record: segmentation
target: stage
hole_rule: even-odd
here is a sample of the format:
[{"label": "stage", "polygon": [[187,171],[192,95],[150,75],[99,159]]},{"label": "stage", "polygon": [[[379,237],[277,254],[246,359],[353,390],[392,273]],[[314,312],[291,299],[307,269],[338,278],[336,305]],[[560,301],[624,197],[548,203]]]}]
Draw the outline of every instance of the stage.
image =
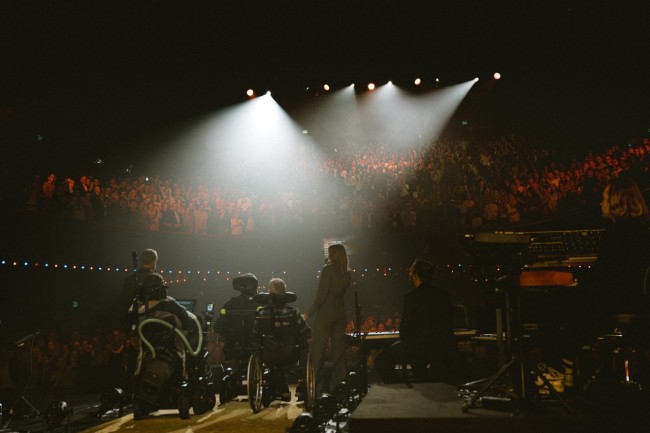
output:
[{"label": "stage", "polygon": [[28,416],[18,416],[11,420],[9,424],[0,429],[0,433],[28,433],[49,432],[44,421],[44,415],[49,402],[54,400],[66,401],[73,410],[70,418],[63,418],[53,431],[59,433],[110,433],[121,432],[144,433],[169,432],[186,433],[197,432],[208,433],[212,432],[225,433],[251,432],[260,433],[283,433],[303,411],[303,405],[294,398],[288,403],[276,401],[255,415],[246,400],[234,400],[218,406],[202,415],[195,415],[190,410],[190,418],[186,420],[180,419],[178,410],[166,409],[152,413],[149,417],[137,421],[133,420],[132,405],[125,406],[121,417],[116,409],[106,413],[99,419],[97,415],[100,404],[100,396],[93,394],[75,394],[73,390],[66,392],[48,393],[30,395],[30,400],[41,413]]},{"label": "stage", "polygon": [[566,400],[573,406],[574,414],[569,413],[563,406],[556,402],[540,402],[521,407],[521,411],[516,414],[509,410],[490,410],[483,408],[471,408],[466,414],[462,410],[465,400],[457,395],[455,386],[441,383],[415,383],[410,387],[404,384],[372,386],[358,408],[352,413],[349,423],[349,433],[378,433],[385,432],[414,433],[466,433],[471,432],[492,433],[525,433],[529,432],[542,433],[583,433],[611,431],[645,431],[640,422],[631,422],[629,417],[623,418],[614,414],[601,413],[597,415],[591,414],[584,408],[585,403],[574,400]]},{"label": "stage", "polygon": [[[480,402],[465,413],[462,408],[466,400],[458,395],[456,386],[442,383],[421,383],[389,385],[374,383],[355,409],[347,416],[340,417],[340,431],[352,433],[443,433],[467,433],[471,432],[492,433],[607,433],[614,432],[645,433],[650,430],[650,407],[639,399],[625,401],[622,394],[608,394],[598,403],[564,393],[563,397],[571,412],[557,401],[543,400],[518,405],[519,410],[515,413],[515,405],[505,405],[499,410],[482,407]],[[64,419],[54,431],[77,433],[150,432],[154,433],[231,432],[288,433],[297,417],[303,413],[303,405],[294,398],[289,402],[275,401],[255,415],[244,398],[226,402],[201,415],[191,414],[190,419],[181,420],[177,410],[161,410],[142,420],[134,421],[131,406],[126,405],[121,416],[116,410],[107,412],[101,418],[97,417],[100,401],[100,395],[69,390],[31,390],[27,394],[30,402],[41,412],[41,416],[25,417],[17,416],[8,425],[4,424],[0,432],[36,432],[47,431],[42,416],[51,401],[65,401],[74,409],[69,419]],[[330,420],[329,424],[313,430],[294,430],[306,433],[336,433],[336,425]],[[290,386],[293,396],[296,387]],[[10,412],[6,406],[5,416]]]},{"label": "stage", "polygon": [[[462,410],[465,400],[457,395],[455,386],[439,383],[414,383],[411,388],[405,384],[388,385],[374,384],[348,419],[341,423],[343,433],[412,433],[475,433],[560,433],[625,432],[644,433],[649,431],[648,415],[650,411],[639,406],[629,410],[614,409],[608,404],[598,407],[579,399],[566,399],[575,413],[570,413],[557,402],[534,403],[515,414],[509,410],[491,410],[479,407],[470,409],[466,414]],[[134,421],[129,405],[121,416],[112,412],[98,420],[99,395],[63,392],[30,393],[30,400],[43,413],[51,400],[65,400],[75,409],[69,424],[66,419],[54,430],[58,432],[111,433],[122,431],[139,432],[219,433],[238,432],[284,433],[303,411],[302,405],[294,400],[286,403],[276,402],[254,415],[246,400],[228,402],[200,416],[193,415],[187,420],[181,420],[176,410],[162,410],[143,420]],[[3,432],[37,432],[46,431],[42,416],[29,419],[16,418]],[[331,422],[327,429],[321,428],[321,432],[334,432]]]}]

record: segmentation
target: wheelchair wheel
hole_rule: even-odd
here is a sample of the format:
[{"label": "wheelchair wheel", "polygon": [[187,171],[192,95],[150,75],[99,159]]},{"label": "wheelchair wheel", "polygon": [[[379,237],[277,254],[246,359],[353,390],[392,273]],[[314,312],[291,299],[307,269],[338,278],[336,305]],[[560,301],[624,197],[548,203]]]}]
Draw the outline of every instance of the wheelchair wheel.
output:
[{"label": "wheelchair wheel", "polygon": [[144,406],[142,402],[137,398],[135,398],[133,402],[133,418],[134,420],[138,420],[143,419],[146,415],[145,411],[143,407]]},{"label": "wheelchair wheel", "polygon": [[224,404],[229,401],[233,398],[233,393],[232,378],[230,374],[223,376],[219,388],[219,401],[220,405]]},{"label": "wheelchair wheel", "polygon": [[247,375],[247,393],[250,406],[254,413],[258,413],[261,409],[263,398],[263,371],[261,359],[258,352],[252,354],[249,360]]},{"label": "wheelchair wheel", "polygon": [[179,396],[178,407],[179,405],[179,414],[180,418],[185,420],[190,418],[190,403],[189,398],[187,394],[184,390],[182,390]]},{"label": "wheelchair wheel", "polygon": [[201,383],[197,385],[197,386],[192,395],[192,407],[195,415],[200,415],[214,408],[216,403],[216,399],[215,395],[211,393],[207,386]]},{"label": "wheelchair wheel", "polygon": [[305,411],[309,412],[313,408],[316,397],[316,386],[315,373],[312,355],[311,352],[308,352],[306,358],[303,375],[304,373],[305,386],[306,394],[304,398],[304,407]]}]

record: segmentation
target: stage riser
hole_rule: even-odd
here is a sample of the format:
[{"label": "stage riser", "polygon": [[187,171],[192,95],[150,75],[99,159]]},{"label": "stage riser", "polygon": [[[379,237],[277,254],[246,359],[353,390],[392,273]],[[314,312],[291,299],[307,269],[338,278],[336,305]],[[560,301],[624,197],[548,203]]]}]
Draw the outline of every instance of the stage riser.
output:
[{"label": "stage riser", "polygon": [[491,433],[587,433],[595,431],[596,425],[583,415],[571,416],[564,408],[547,404],[542,404],[535,415],[527,414],[512,416],[512,412],[507,410],[490,410],[482,408],[471,409],[468,413],[463,413],[462,408],[464,400],[456,395],[456,386],[439,383],[415,383],[410,387],[404,384],[390,385],[373,385],[357,409],[352,413],[349,424],[350,433],[380,433],[384,432],[415,433],[466,433],[470,432]]}]

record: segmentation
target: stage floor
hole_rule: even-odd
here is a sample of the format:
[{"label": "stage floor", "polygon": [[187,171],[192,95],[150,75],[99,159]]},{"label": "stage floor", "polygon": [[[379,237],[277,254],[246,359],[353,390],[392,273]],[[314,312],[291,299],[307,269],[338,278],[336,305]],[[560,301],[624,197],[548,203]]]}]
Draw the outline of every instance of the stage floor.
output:
[{"label": "stage floor", "polygon": [[[574,411],[573,415],[557,402],[537,403],[524,407],[517,415],[508,410],[489,410],[485,408],[471,408],[467,414],[463,412],[464,399],[458,396],[456,386],[440,383],[414,383],[411,388],[405,384],[386,385],[374,383],[359,405],[341,425],[343,433],[440,433],[564,433],[598,433],[623,432],[646,433],[650,430],[650,407],[637,407],[627,410],[613,410],[607,402],[596,407],[578,399],[567,399],[567,403]],[[29,392],[29,399],[41,412],[41,416],[15,419],[0,432],[39,432],[46,431],[42,415],[49,402],[65,400],[75,409],[68,427],[66,419],[55,432],[110,433],[125,431],[133,433],[167,432],[178,433],[242,433],[246,432],[265,433],[285,433],[303,411],[302,405],[293,400],[287,403],[276,402],[254,415],[247,401],[231,401],[199,416],[193,415],[187,420],[180,420],[177,410],[163,410],[146,419],[134,421],[129,406],[121,417],[114,412],[98,420],[99,396],[95,394],[80,394],[61,390],[56,392]],[[334,426],[330,424],[323,432],[335,432]]]},{"label": "stage floor", "polygon": [[349,423],[349,433],[376,433],[389,432],[412,433],[466,433],[470,432],[491,433],[522,433],[526,432],[547,433],[555,433],[564,432],[577,433],[632,431],[648,431],[641,428],[641,424],[609,414],[602,413],[598,415],[585,413],[576,401],[567,400],[567,404],[574,410],[573,414],[558,402],[538,402],[523,406],[521,411],[516,414],[509,410],[490,410],[483,408],[471,408],[466,414],[462,410],[465,400],[457,395],[456,386],[440,383],[413,383],[411,388],[405,384],[385,385],[380,384],[372,386],[358,408],[352,413]]},{"label": "stage floor", "polygon": [[[292,425],[295,418],[303,412],[303,404],[296,402],[295,396],[290,403],[275,401],[267,408],[263,408],[258,414],[254,414],[247,400],[234,400],[218,406],[203,415],[195,415],[190,411],[191,417],[185,421],[179,418],[178,410],[161,410],[144,419],[136,421],[133,418],[131,405],[125,407],[122,417],[115,411],[111,412],[99,419],[97,418],[100,396],[95,394],[77,394],[72,389],[55,393],[51,392],[38,394],[34,392],[30,397],[30,401],[41,413],[28,416],[18,416],[12,419],[7,426],[0,425],[0,433],[10,432],[33,433],[49,431],[44,423],[43,416],[48,405],[53,401],[66,401],[73,409],[73,413],[69,420],[65,419],[54,431],[76,433],[111,433],[120,432],[143,433],[190,433],[194,432],[209,433],[237,433],[244,432],[267,433],[283,433]],[[290,386],[292,393],[296,390]]]}]

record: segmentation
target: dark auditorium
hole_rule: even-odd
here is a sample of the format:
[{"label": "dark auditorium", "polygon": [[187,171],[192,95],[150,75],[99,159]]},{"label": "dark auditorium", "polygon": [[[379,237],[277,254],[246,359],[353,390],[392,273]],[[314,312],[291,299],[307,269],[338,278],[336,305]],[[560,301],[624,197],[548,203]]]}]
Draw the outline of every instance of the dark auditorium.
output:
[{"label": "dark auditorium", "polygon": [[194,1],[172,0],[7,0],[0,3],[0,321],[0,433],[217,432],[307,433],[650,432],[650,64],[647,60],[649,5],[642,2],[423,0]]}]

